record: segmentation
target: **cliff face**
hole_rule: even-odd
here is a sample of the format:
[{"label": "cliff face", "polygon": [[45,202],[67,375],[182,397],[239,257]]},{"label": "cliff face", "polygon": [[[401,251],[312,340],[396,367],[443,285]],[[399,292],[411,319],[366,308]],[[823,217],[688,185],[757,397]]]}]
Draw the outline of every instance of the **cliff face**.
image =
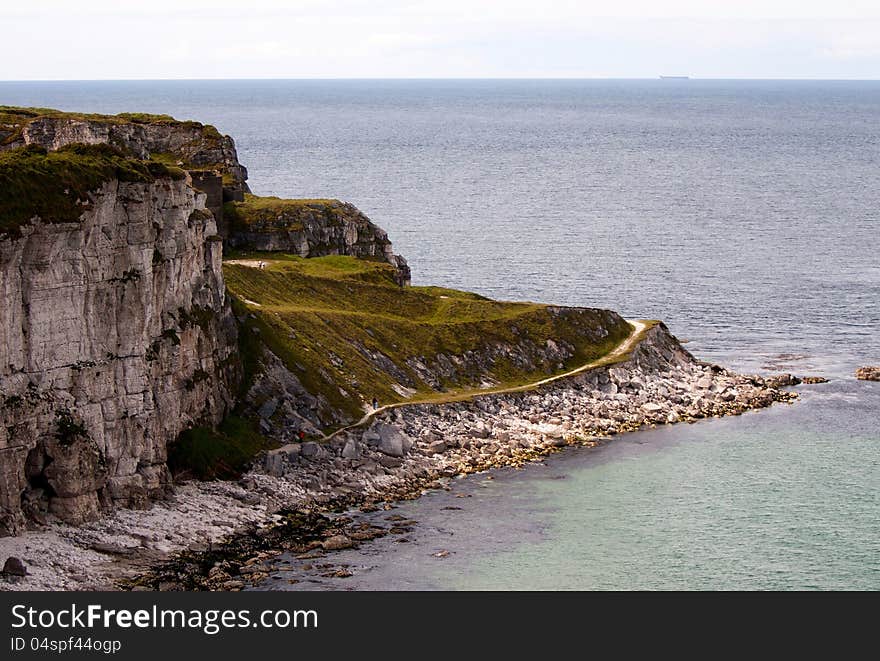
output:
[{"label": "cliff face", "polygon": [[52,152],[68,145],[110,145],[138,159],[155,161],[184,169],[191,185],[206,194],[206,206],[215,217],[219,233],[229,246],[245,250],[290,252],[301,256],[348,255],[390,263],[397,269],[399,285],[409,284],[410,270],[404,258],[394,254],[386,233],[352,205],[333,200],[282,200],[278,198],[251,196],[247,182],[247,170],[239,161],[234,141],[212,126],[193,121],[178,121],[169,116],[128,113],[113,115],[66,113],[49,109],[0,106],[0,152],[34,144]]},{"label": "cliff face", "polygon": [[[49,512],[70,523],[97,517],[103,509],[114,504],[138,506],[160,493],[168,482],[165,445],[195,422],[217,423],[230,406],[238,372],[235,352],[236,330],[227,299],[221,269],[222,247],[213,215],[205,210],[205,197],[181,179],[159,176],[152,181],[126,182],[111,178],[81,201],[83,212],[77,222],[45,222],[37,216],[14,231],[0,235],[0,534],[20,532],[27,514],[38,522]],[[49,142],[93,138],[94,125],[63,127],[41,124],[29,128],[25,138]]]},{"label": "cliff face", "polygon": [[344,255],[387,262],[397,269],[397,282],[402,286],[410,283],[410,270],[405,259],[393,253],[392,244],[386,233],[353,205],[335,200],[287,200],[271,197],[246,196],[244,202],[227,204],[224,211],[230,230],[229,245],[234,248],[256,251],[274,251],[294,254],[304,257],[318,257],[332,255]]},{"label": "cliff face", "polygon": [[246,168],[239,163],[234,142],[230,136],[223,136],[212,126],[190,121],[177,121],[168,116],[125,113],[113,116],[64,113],[52,110],[0,107],[0,151],[28,145],[37,145],[51,151],[70,144],[109,144],[142,159],[153,158],[175,164],[187,170],[204,171],[215,171],[222,177],[228,199],[243,199],[243,193],[248,192]]},{"label": "cliff face", "polygon": [[223,216],[223,202],[241,200],[248,191],[246,168],[239,163],[234,141],[230,136],[221,135],[215,127],[192,121],[178,121],[169,116],[134,113],[107,115],[64,113],[49,109],[17,108],[0,106],[0,152],[34,144],[52,152],[68,145],[110,145],[133,157],[144,160],[149,159],[185,169],[192,185],[207,195],[207,207],[214,215],[221,236],[226,237],[228,233]]}]

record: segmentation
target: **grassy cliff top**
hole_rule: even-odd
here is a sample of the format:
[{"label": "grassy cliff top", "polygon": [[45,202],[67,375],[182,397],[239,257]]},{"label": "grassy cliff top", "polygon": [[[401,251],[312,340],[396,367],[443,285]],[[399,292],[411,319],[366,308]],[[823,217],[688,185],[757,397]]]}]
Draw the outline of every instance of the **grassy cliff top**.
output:
[{"label": "grassy cliff top", "polygon": [[[629,335],[631,328],[621,317],[603,310],[553,307],[531,303],[498,302],[470,293],[435,287],[397,287],[392,266],[341,256],[306,259],[276,254],[242,253],[233,255],[224,263],[225,280],[240,313],[248,318],[242,336],[250,343],[255,336],[278,356],[312,394],[319,395],[354,420],[362,415],[362,404],[375,396],[383,403],[404,400],[401,385],[419,396],[475,388],[488,381],[500,385],[525,383],[555,374],[604,356]],[[574,348],[566,360],[549,362],[540,354],[549,342]],[[243,349],[245,363],[254,362],[253,347]],[[266,269],[253,268],[253,264],[265,259]],[[425,381],[425,369],[438,375]]]},{"label": "grassy cliff top", "polygon": [[87,113],[67,112],[49,108],[19,107],[0,105],[0,145],[9,145],[19,139],[22,129],[29,123],[40,118],[62,119],[110,124],[176,125],[196,129],[201,129],[207,138],[219,140],[222,136],[215,127],[197,122],[177,120],[170,115],[141,113],[122,113],[115,115],[110,115]]},{"label": "grassy cliff top", "polygon": [[335,215],[342,212],[343,203],[335,199],[284,199],[276,197],[264,197],[246,194],[244,202],[229,202],[224,205],[224,216],[236,231],[246,231],[251,230],[268,231],[299,230],[303,228],[302,221],[307,217],[321,216],[332,222]]},{"label": "grassy cliff top", "polygon": [[37,215],[45,222],[75,222],[85,210],[90,192],[96,190],[105,182],[112,179],[131,182],[150,182],[163,177],[182,179],[185,175],[183,171],[154,162],[130,158],[108,145],[85,145],[75,144],[50,152],[34,145],[0,152],[0,233],[14,232]]}]

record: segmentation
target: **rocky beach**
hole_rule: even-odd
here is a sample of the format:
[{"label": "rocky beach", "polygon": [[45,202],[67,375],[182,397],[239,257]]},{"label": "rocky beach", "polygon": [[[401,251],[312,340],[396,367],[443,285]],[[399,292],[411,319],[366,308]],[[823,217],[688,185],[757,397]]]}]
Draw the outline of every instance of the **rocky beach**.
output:
[{"label": "rocky beach", "polygon": [[427,489],[441,489],[454,476],[509,466],[519,466],[570,446],[592,447],[610,440],[614,435],[642,428],[744,413],[798,397],[784,388],[801,382],[788,375],[773,377],[746,376],[694,359],[661,323],[647,331],[630,355],[619,361],[529,391],[478,396],[466,401],[405,406],[378,414],[367,426],[345,430],[325,442],[292,443],[267,453],[238,481],[189,482],[178,486],[146,510],[121,509],[105,519],[80,526],[55,523],[23,536],[0,538],[0,556],[20,558],[27,568],[27,576],[6,578],[2,589],[239,589],[262,582],[273,570],[273,559],[285,550],[322,557],[401,527],[396,521],[386,529],[357,522],[357,517],[337,515],[344,510],[391,508],[394,501],[418,496]]}]

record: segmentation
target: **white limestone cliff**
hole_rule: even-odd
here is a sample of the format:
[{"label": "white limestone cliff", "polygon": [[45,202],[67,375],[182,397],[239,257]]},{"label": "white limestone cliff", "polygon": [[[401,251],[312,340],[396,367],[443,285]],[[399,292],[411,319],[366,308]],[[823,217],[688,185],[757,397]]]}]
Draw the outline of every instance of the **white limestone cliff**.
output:
[{"label": "white limestone cliff", "polygon": [[129,183],[109,180],[93,194],[78,222],[45,223],[36,217],[16,233],[0,234],[0,534],[21,532],[27,517],[39,522],[48,513],[74,523],[96,518],[113,505],[143,506],[169,483],[165,448],[182,430],[198,422],[217,423],[231,406],[237,377],[236,330],[222,278],[221,244],[213,215],[205,210],[205,196],[180,179],[158,178],[153,183]]}]

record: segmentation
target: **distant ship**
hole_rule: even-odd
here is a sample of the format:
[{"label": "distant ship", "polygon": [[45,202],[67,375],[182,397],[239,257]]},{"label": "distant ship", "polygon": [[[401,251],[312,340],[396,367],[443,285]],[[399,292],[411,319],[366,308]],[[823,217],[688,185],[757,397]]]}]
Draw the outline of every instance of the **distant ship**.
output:
[{"label": "distant ship", "polygon": [[660,75],[660,79],[684,80],[688,80],[690,76],[682,75]]}]

